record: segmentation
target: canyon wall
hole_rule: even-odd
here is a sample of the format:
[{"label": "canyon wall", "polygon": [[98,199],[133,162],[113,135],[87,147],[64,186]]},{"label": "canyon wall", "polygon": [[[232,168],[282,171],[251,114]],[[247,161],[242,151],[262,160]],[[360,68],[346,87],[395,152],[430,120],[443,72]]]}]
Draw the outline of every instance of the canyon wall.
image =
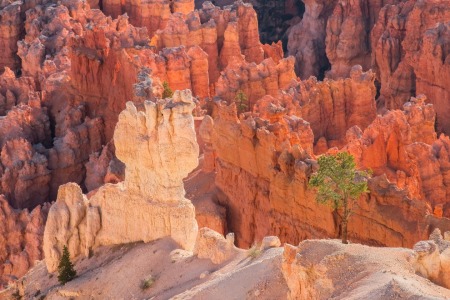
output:
[{"label": "canyon wall", "polygon": [[438,117],[437,127],[440,132],[450,133],[450,125],[448,121],[449,112],[447,100],[450,99],[449,87],[444,83],[449,81],[450,70],[448,64],[450,36],[449,31],[450,8],[447,1],[406,1],[401,3],[384,7],[380,12],[378,20],[371,34],[371,43],[373,47],[373,64],[381,84],[381,99],[387,108],[399,108],[408,97],[418,94],[425,94],[435,106]]},{"label": "canyon wall", "polygon": [[41,206],[37,206],[33,211],[23,210],[21,211],[11,208],[4,196],[0,196],[0,284],[0,288],[4,288],[9,283],[25,275],[29,268],[33,267],[36,261],[43,259],[42,242],[47,213],[49,208],[48,204]]},{"label": "canyon wall", "polygon": [[[307,188],[309,177],[317,167],[313,147],[314,136],[309,123],[294,115],[287,115],[284,108],[276,101],[262,104],[258,113],[241,115],[238,120],[235,106],[216,103],[213,124],[208,126],[211,139],[211,154],[205,154],[205,158],[216,160],[206,164],[216,166],[216,184],[227,196],[220,204],[226,207],[229,215],[229,229],[235,233],[239,246],[246,247],[268,235],[278,235],[281,240],[295,243],[303,239],[336,236],[339,231],[337,218],[330,209],[316,203],[314,192]],[[449,157],[446,151],[448,138],[443,136],[438,140],[434,131],[434,108],[425,102],[425,98],[419,98],[407,103],[403,111],[392,111],[383,116],[379,116],[363,131],[357,126],[351,127],[346,134],[347,145],[343,149],[356,157],[359,167],[373,170],[374,176],[369,182],[370,194],[358,200],[359,208],[349,222],[349,235],[352,240],[375,245],[411,247],[415,242],[426,238],[433,226],[446,226],[448,219],[444,218],[431,222],[428,215],[435,211],[438,217],[448,217],[446,196],[447,190],[446,170]]]}]

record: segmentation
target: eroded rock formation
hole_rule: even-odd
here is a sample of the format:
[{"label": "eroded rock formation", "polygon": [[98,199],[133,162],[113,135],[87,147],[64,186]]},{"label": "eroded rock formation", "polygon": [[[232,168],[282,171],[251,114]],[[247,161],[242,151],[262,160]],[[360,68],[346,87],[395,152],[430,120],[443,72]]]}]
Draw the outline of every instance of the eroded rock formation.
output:
[{"label": "eroded rock formation", "polygon": [[450,99],[449,88],[445,83],[449,81],[450,70],[448,64],[450,36],[449,31],[450,8],[447,1],[406,1],[395,5],[385,6],[381,11],[377,22],[372,32],[371,39],[373,50],[373,63],[381,84],[381,100],[385,102],[386,107],[391,109],[398,108],[411,96],[425,94],[435,106],[438,117],[438,130],[448,134],[450,130],[448,104],[445,99]]},{"label": "eroded rock formation", "polygon": [[354,298],[374,298],[379,299],[399,297],[403,298],[416,297],[425,299],[432,298],[444,299],[448,297],[448,289],[437,286],[416,273],[417,260],[415,252],[411,249],[393,248],[372,248],[358,244],[344,245],[338,241],[328,240],[315,241],[309,240],[301,243],[296,247],[286,244],[284,248],[282,268],[284,277],[289,288],[288,299],[327,299],[331,297]]},{"label": "eroded rock formation", "polygon": [[[208,125],[203,127],[211,138],[212,149],[204,158],[216,160],[205,164],[216,167],[216,185],[229,197],[222,202],[231,216],[229,227],[236,235],[239,246],[247,246],[267,235],[277,235],[284,241],[298,241],[302,239],[332,236],[338,232],[338,225],[331,211],[315,202],[313,192],[307,188],[308,178],[316,167],[313,145],[314,137],[309,123],[293,115],[285,115],[285,109],[274,102],[257,103],[258,114],[246,114],[237,119],[235,106],[217,104],[213,122],[207,118]],[[411,247],[418,240],[426,238],[429,228],[440,225],[430,221],[427,216],[435,210],[446,212],[446,163],[448,156],[445,151],[447,138],[442,137],[437,141],[434,129],[434,114],[432,105],[425,103],[425,98],[417,98],[406,104],[404,111],[393,111],[377,118],[363,131],[356,126],[349,129],[346,135],[348,145],[343,149],[355,155],[360,167],[372,169],[375,177],[369,181],[370,195],[359,203],[360,208],[350,222],[350,235],[355,240],[370,244]],[[405,223],[410,224],[410,230],[403,227]]]},{"label": "eroded rock formation", "polygon": [[19,211],[11,208],[4,196],[0,196],[0,283],[1,289],[9,282],[21,277],[34,265],[36,261],[43,259],[42,244],[42,239],[47,212],[49,207],[47,205],[41,206],[37,206],[31,213],[26,210]]},{"label": "eroded rock formation", "polygon": [[194,208],[191,202],[184,198],[184,189],[182,179],[197,166],[199,149],[196,140],[192,111],[195,105],[190,91],[176,91],[172,99],[161,100],[156,103],[146,101],[138,108],[131,102],[127,102],[127,108],[120,115],[114,134],[117,157],[125,163],[125,181],[117,184],[107,184],[99,188],[88,200],[78,185],[71,183],[60,187],[57,201],[50,209],[44,235],[44,250],[47,267],[50,272],[55,271],[64,245],[68,245],[70,253],[75,257],[82,254],[88,255],[90,250],[101,245],[109,245],[142,241],[147,242],[166,236],[170,236],[185,249],[192,250],[197,236],[197,226]]},{"label": "eroded rock formation", "polygon": [[310,76],[323,77],[324,72],[329,68],[329,62],[326,56],[326,46],[325,42],[326,36],[327,21],[336,5],[337,0],[319,0],[305,0],[305,12],[301,22],[290,28],[287,48],[289,55],[296,57],[296,71],[301,79],[308,79]]}]

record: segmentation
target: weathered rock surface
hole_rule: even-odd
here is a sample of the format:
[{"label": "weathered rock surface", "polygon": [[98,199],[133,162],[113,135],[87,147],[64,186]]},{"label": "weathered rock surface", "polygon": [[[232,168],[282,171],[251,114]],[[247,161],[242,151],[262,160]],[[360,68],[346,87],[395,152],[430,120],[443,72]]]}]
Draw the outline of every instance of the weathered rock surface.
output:
[{"label": "weathered rock surface", "polygon": [[369,298],[374,299],[408,298],[435,299],[445,299],[449,297],[449,291],[432,283],[428,280],[417,275],[415,267],[414,250],[398,248],[373,248],[357,244],[346,245],[334,240],[308,240],[303,242],[297,247],[287,244],[284,247],[282,268],[284,277],[289,288],[288,299],[328,299],[332,297],[355,299]]},{"label": "weathered rock surface", "polygon": [[197,226],[193,204],[184,197],[184,189],[182,179],[198,165],[198,146],[196,142],[192,111],[194,107],[191,91],[175,92],[173,99],[162,100],[157,103],[146,101],[139,109],[131,102],[127,102],[127,109],[120,114],[114,135],[117,157],[126,164],[125,181],[116,185],[108,184],[101,187],[88,200],[76,184],[66,184],[59,189],[57,201],[50,209],[44,236],[44,250],[47,267],[50,272],[55,271],[60,257],[63,245],[68,245],[70,253],[75,257],[81,254],[88,255],[91,249],[99,246],[143,241],[147,242],[166,236],[170,236],[185,249],[192,250],[197,236]]},{"label": "weathered rock surface", "polygon": [[[213,153],[204,156],[216,161],[207,163],[216,167],[216,184],[228,198],[221,202],[231,216],[228,226],[235,233],[239,246],[247,246],[267,235],[277,235],[283,241],[297,241],[307,238],[318,238],[337,234],[338,226],[332,212],[314,201],[314,194],[307,186],[308,178],[316,167],[313,151],[314,136],[309,123],[297,117],[285,115],[284,108],[270,102],[259,106],[258,114],[243,114],[238,121],[235,106],[216,105],[213,122],[203,128],[211,138]],[[370,244],[411,247],[418,240],[426,238],[429,228],[444,226],[446,219],[436,222],[427,218],[437,204],[446,203],[445,198],[447,187],[441,174],[446,174],[446,162],[448,155],[439,156],[442,163],[441,168],[430,142],[436,143],[435,149],[446,149],[444,138],[436,141],[433,125],[434,115],[432,106],[424,103],[423,97],[405,105],[405,111],[394,111],[376,119],[363,133],[356,125],[347,132],[348,145],[344,149],[356,156],[359,166],[373,169],[375,177],[369,181],[371,193],[359,202],[360,208],[350,220],[350,236],[355,240]],[[409,224],[407,229],[403,224]]]},{"label": "weathered rock surface", "polygon": [[7,200],[2,196],[0,196],[0,283],[0,287],[4,287],[7,283],[23,276],[35,263],[35,261],[43,259],[43,254],[41,244],[48,209],[47,205],[42,206],[37,206],[31,213],[26,210],[19,211],[12,209],[9,205]]},{"label": "weathered rock surface", "polygon": [[234,235],[230,234],[225,238],[220,234],[208,228],[205,227],[200,229],[198,234],[194,251],[194,254],[198,256],[198,258],[206,258],[211,260],[215,264],[221,264],[226,261],[235,256],[238,250],[234,245]]},{"label": "weathered rock surface", "polygon": [[286,89],[296,77],[294,71],[294,59],[291,57],[280,60],[277,65],[271,57],[264,60],[259,64],[236,61],[229,65],[221,74],[216,84],[215,91],[217,96],[230,103],[234,101],[238,91],[244,92],[248,99],[247,107],[250,111],[257,101],[266,95],[277,97],[281,89]]},{"label": "weathered rock surface", "polygon": [[450,98],[448,84],[450,71],[448,61],[450,51],[448,47],[450,39],[449,29],[450,9],[447,1],[405,1],[396,5],[385,6],[380,12],[378,20],[372,32],[371,41],[373,49],[373,63],[381,84],[381,101],[385,101],[385,106],[390,109],[399,108],[409,97],[421,94],[425,94],[435,106],[438,117],[438,130],[449,134],[450,126],[448,122],[449,111],[446,99]]},{"label": "weathered rock surface", "polygon": [[307,79],[311,76],[322,77],[325,70],[329,68],[329,63],[326,54],[326,43],[325,45],[326,35],[327,21],[334,9],[338,0],[319,0],[305,0],[305,12],[301,21],[290,28],[287,47],[288,53],[296,58],[295,69],[301,79]]},{"label": "weathered rock surface", "polygon": [[289,113],[299,116],[309,122],[314,133],[314,137],[316,142],[323,136],[327,141],[328,147],[332,147],[336,146],[341,147],[345,142],[346,131],[353,126],[358,125],[361,129],[365,129],[376,117],[376,90],[374,84],[375,76],[372,71],[362,72],[361,66],[353,66],[349,79],[327,80],[319,82],[314,78],[293,83],[287,91],[279,97]]},{"label": "weathered rock surface", "polygon": [[125,13],[130,16],[130,20],[133,25],[139,27],[146,27],[148,30],[150,37],[159,29],[163,29],[166,25],[169,18],[172,13],[188,14],[194,10],[194,0],[176,0],[172,1],[160,0],[132,1],[125,1],[107,0],[102,2],[102,9],[106,15],[111,15],[114,19]]},{"label": "weathered rock surface", "polygon": [[383,7],[402,2],[402,0],[361,1],[339,0],[335,6],[332,15],[328,18],[326,34],[326,53],[331,65],[331,70],[327,72],[327,76],[332,78],[345,77],[349,75],[351,68],[355,65],[361,65],[365,71],[371,68],[371,55],[373,48],[370,42],[370,34],[374,26],[378,19],[378,14]]}]

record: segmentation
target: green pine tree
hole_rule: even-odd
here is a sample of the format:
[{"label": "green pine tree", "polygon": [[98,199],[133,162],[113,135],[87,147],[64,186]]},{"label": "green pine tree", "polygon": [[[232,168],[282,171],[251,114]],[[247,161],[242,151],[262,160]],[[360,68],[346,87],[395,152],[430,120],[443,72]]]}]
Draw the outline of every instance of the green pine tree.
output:
[{"label": "green pine tree", "polygon": [[169,82],[164,81],[163,84],[163,90],[164,88],[162,95],[162,99],[164,99],[169,98],[173,96],[173,92],[168,83]]},{"label": "green pine tree", "polygon": [[242,113],[248,110],[248,98],[246,94],[241,90],[239,90],[236,95],[235,98],[238,110],[238,113]]},{"label": "green pine tree", "polygon": [[341,219],[341,233],[342,243],[347,244],[347,227],[350,216],[353,214],[353,208],[361,194],[369,193],[367,178],[370,177],[370,172],[358,170],[356,168],[356,164],[352,155],[346,152],[341,152],[335,155],[322,155],[318,160],[319,168],[317,172],[310,177],[309,185],[317,190],[317,202],[331,206]]},{"label": "green pine tree", "polygon": [[75,278],[76,274],[76,272],[72,263],[70,260],[70,255],[67,246],[64,246],[63,250],[63,254],[60,260],[58,267],[58,280],[61,284],[65,284],[65,283],[70,281]]}]

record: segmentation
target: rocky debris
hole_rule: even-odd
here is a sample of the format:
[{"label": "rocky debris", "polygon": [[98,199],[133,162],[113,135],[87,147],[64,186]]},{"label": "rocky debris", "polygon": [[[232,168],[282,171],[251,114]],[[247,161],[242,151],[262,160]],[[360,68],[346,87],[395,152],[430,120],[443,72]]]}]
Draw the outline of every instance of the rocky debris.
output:
[{"label": "rocky debris", "polygon": [[[449,288],[450,286],[450,278],[448,274],[448,268],[450,265],[450,240],[444,239],[439,229],[435,229],[431,235],[429,240],[416,243],[413,248],[414,254],[411,259],[414,263],[416,273],[444,287]],[[448,237],[448,232],[445,233]]]},{"label": "rocky debris", "polygon": [[194,207],[190,201],[184,198],[184,190],[182,179],[197,166],[199,149],[196,141],[192,111],[194,107],[191,92],[187,91],[176,91],[172,99],[160,100],[156,104],[146,100],[143,105],[137,107],[131,102],[127,102],[127,108],[120,114],[114,135],[117,158],[125,163],[125,181],[115,185],[107,184],[99,188],[88,201],[77,184],[67,184],[60,187],[56,203],[50,209],[44,235],[44,249],[46,264],[49,272],[55,272],[61,253],[62,246],[67,245],[72,256],[88,255],[91,249],[104,245],[122,244],[140,241],[148,242],[170,235],[183,249],[193,250],[197,233]]},{"label": "rocky debris", "polygon": [[284,248],[282,268],[284,277],[289,288],[288,299],[328,299],[332,297],[357,299],[361,298],[382,299],[417,297],[427,299],[444,299],[450,296],[449,291],[432,283],[416,274],[415,263],[411,258],[414,253],[411,249],[391,248],[376,248],[355,244],[346,245],[334,240],[307,240],[300,243],[298,247],[286,244]]},{"label": "rocky debris", "polygon": [[208,228],[205,227],[200,229],[197,238],[196,245],[194,250],[194,254],[198,256],[198,258],[204,258],[209,259],[215,264],[221,264],[225,262],[236,255],[239,251],[234,245],[234,235],[230,234],[225,238],[220,234]]},{"label": "rocky debris", "polygon": [[264,237],[261,243],[261,250],[267,250],[267,249],[280,247],[281,245],[280,239],[276,236],[266,236],[268,237]]},{"label": "rocky debris", "polygon": [[16,279],[22,277],[27,272],[29,268],[33,267],[36,261],[43,258],[41,243],[49,205],[38,206],[32,211],[25,210],[19,211],[12,208],[4,197],[0,196],[0,283],[1,288],[5,287],[7,283],[12,282]]}]

